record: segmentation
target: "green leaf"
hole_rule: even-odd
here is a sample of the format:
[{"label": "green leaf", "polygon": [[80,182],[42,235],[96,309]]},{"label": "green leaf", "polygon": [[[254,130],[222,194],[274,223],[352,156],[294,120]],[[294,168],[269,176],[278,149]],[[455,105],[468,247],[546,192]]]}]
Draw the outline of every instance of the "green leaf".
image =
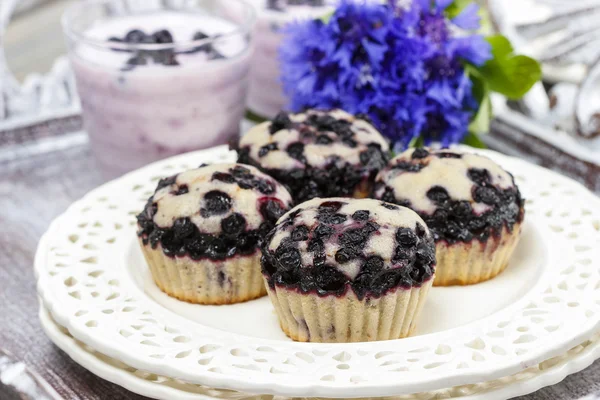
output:
[{"label": "green leaf", "polygon": [[486,144],[474,133],[469,131],[467,135],[463,140],[463,143],[469,146],[476,148],[484,149],[487,148]]},{"label": "green leaf", "polygon": [[446,16],[450,19],[454,18],[459,15],[466,6],[473,2],[473,0],[456,0],[448,6],[445,11]]},{"label": "green leaf", "polygon": [[408,147],[424,147],[424,139],[420,136],[414,138],[409,142]]},{"label": "green leaf", "polygon": [[492,55],[497,59],[503,59],[513,54],[514,48],[510,42],[505,36],[501,35],[494,35],[486,37],[486,40],[490,43],[492,51]]},{"label": "green leaf", "polygon": [[267,121],[268,119],[257,114],[249,110],[247,110],[245,116],[246,119],[257,124],[260,123]]},{"label": "green leaf", "polygon": [[518,99],[528,92],[535,83],[541,79],[542,72],[540,64],[535,60],[529,57],[522,55],[513,55],[514,50],[508,39],[501,35],[495,35],[487,38],[492,47],[493,58],[481,67],[476,68],[482,78],[486,83],[491,91],[500,93],[511,99]]},{"label": "green leaf", "polygon": [[491,90],[502,94],[511,99],[518,99],[528,92],[535,83],[541,79],[541,67],[537,61],[529,57],[522,55],[518,55],[502,60],[493,60],[482,67],[482,72]]},{"label": "green leaf", "polygon": [[492,119],[492,107],[490,97],[488,92],[483,98],[480,104],[479,110],[470,123],[468,128],[469,132],[473,132],[475,134],[485,134],[489,132],[491,119]]},{"label": "green leaf", "polygon": [[328,24],[332,16],[334,15],[335,11],[331,11],[319,18],[326,26]]},{"label": "green leaf", "polygon": [[473,84],[472,92],[479,105],[479,109],[472,119],[469,125],[469,131],[478,134],[484,134],[489,132],[489,127],[492,116],[492,110],[490,96],[490,90],[488,85],[476,68],[468,64],[465,68]]}]

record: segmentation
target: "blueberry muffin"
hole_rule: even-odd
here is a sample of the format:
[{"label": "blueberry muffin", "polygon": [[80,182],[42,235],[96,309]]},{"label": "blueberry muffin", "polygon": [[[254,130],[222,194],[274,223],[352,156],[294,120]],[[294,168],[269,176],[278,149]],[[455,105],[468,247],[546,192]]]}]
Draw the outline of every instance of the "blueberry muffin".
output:
[{"label": "blueberry muffin", "polygon": [[272,122],[266,122],[255,127],[240,139],[239,162],[254,165],[287,186],[297,203],[317,197],[349,197],[364,198],[369,194],[374,177],[388,162],[389,145],[378,131],[367,121],[366,117],[355,117],[341,110],[326,111],[310,110],[300,114],[279,113]]},{"label": "blueberry muffin", "polygon": [[417,319],[433,281],[435,270],[435,247],[433,239],[423,220],[410,209],[371,199],[330,198],[312,200],[299,205],[283,216],[264,242],[261,262],[268,293],[276,311],[283,331],[294,340],[317,342],[354,342],[396,339],[408,336],[413,332]]},{"label": "blueberry muffin", "polygon": [[160,180],[154,194],[148,201],[142,213],[137,216],[139,241],[155,282],[168,295],[193,303],[208,304],[227,304],[245,301],[260,297],[266,294],[260,271],[260,246],[265,235],[272,229],[276,222],[291,206],[291,196],[283,186],[251,166],[232,164],[215,164],[191,170]]},{"label": "blueberry muffin", "polygon": [[511,174],[486,157],[457,150],[430,150],[420,148],[408,150],[392,160],[389,166],[378,175],[375,186],[374,197],[382,200],[411,208],[425,220],[435,239],[437,251],[437,270],[434,286],[441,286],[473,284],[491,279],[504,270],[519,240],[524,213],[524,202]]}]

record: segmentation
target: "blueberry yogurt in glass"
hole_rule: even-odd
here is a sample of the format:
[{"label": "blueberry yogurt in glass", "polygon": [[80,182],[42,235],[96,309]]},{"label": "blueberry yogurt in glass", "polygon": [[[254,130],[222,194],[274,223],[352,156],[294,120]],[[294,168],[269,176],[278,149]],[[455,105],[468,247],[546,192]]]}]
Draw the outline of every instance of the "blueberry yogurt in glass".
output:
[{"label": "blueberry yogurt in glass", "polygon": [[255,19],[252,7],[241,0],[229,0],[222,2],[195,0],[180,3],[175,8],[170,2],[107,0],[85,0],[71,7],[63,16],[63,25],[68,41],[71,64],[75,75],[82,106],[85,128],[89,136],[93,153],[106,177],[113,177],[156,160],[180,153],[226,143],[239,135],[239,124],[244,114],[249,71],[252,52],[251,33]]}]

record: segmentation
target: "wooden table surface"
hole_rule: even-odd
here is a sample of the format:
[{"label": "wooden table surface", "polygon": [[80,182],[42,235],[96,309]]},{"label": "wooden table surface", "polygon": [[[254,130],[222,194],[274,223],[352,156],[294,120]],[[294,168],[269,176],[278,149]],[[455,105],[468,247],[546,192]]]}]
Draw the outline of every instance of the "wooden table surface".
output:
[{"label": "wooden table surface", "polygon": [[[102,182],[91,155],[85,136],[80,134],[54,135],[54,130],[71,130],[78,127],[78,118],[52,124],[46,124],[17,132],[0,132],[0,285],[0,400],[61,398],[68,399],[144,399],[139,396],[95,376],[75,363],[45,337],[38,319],[38,304],[32,265],[37,242],[53,218],[63,212],[69,204]],[[600,390],[600,361],[584,371],[569,377],[559,384],[520,398],[520,400],[576,400]],[[10,377],[25,364],[33,376],[16,379]]]}]

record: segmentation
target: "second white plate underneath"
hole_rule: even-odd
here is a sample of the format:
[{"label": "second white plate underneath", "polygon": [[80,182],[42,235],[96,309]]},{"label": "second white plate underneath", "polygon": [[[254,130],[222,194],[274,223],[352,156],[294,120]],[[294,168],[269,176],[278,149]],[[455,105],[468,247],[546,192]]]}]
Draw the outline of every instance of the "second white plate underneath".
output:
[{"label": "second white plate underneath", "polygon": [[[190,384],[138,370],[100,353],[72,337],[65,328],[57,325],[45,308],[41,307],[39,313],[41,324],[48,337],[76,362],[96,375],[138,394],[157,399],[180,400],[274,400],[272,395],[252,395],[234,391],[213,389],[198,385]],[[502,400],[527,394],[559,382],[569,375],[578,372],[587,367],[600,357],[600,334],[562,355],[514,375],[497,380],[473,385],[468,385],[398,397],[381,398],[381,400],[420,400],[436,398],[467,400]],[[292,400],[277,396],[276,400]]]}]

